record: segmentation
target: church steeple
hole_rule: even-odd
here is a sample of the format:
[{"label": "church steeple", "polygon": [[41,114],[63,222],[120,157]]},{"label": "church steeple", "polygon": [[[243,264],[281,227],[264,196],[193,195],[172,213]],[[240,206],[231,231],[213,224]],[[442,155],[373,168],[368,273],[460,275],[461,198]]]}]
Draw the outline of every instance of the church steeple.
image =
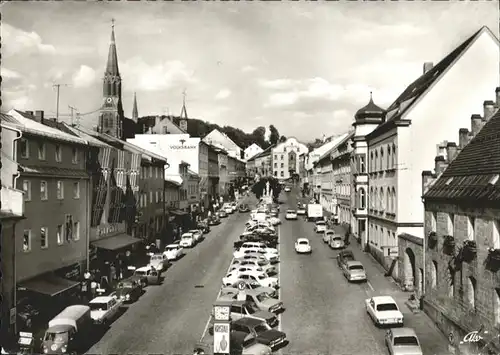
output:
[{"label": "church steeple", "polygon": [[132,111],[132,120],[137,123],[138,121],[138,111],[137,104],[136,93],[134,92],[133,110]]},{"label": "church steeple", "polygon": [[114,23],[114,19],[112,20],[111,37],[111,42],[109,48],[108,57],[103,80],[103,104],[100,111],[98,127],[99,132],[108,134],[117,138],[123,139],[123,122],[124,116],[121,98],[121,78],[118,67],[118,60],[115,40]]},{"label": "church steeple", "polygon": [[179,123],[179,127],[182,131],[187,132],[187,127],[188,127],[187,123],[188,119],[188,114],[187,114],[185,98],[186,98],[186,92],[184,89],[183,94],[183,105],[181,111]]}]

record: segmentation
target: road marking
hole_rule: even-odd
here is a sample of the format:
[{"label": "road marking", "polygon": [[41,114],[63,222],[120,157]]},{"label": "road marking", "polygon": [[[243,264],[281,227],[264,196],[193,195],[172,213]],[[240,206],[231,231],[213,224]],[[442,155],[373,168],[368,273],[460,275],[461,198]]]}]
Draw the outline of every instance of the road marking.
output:
[{"label": "road marking", "polygon": [[368,280],[367,283],[368,286],[371,290],[372,291],[374,292],[375,290],[372,285]]}]

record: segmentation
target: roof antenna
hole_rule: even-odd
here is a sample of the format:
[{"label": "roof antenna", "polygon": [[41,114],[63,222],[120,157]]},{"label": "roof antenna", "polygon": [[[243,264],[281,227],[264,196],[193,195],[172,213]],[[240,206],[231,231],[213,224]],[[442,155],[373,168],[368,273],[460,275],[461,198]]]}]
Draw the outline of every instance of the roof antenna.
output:
[{"label": "roof antenna", "polygon": [[370,91],[370,101],[372,101],[372,91]]}]

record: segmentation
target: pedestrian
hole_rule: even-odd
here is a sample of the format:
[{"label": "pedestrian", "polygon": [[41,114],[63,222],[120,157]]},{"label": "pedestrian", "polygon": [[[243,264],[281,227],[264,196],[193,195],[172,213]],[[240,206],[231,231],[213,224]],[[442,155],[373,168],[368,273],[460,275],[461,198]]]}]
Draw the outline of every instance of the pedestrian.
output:
[{"label": "pedestrian", "polygon": [[98,291],[96,291],[98,286],[97,282],[94,280],[92,280],[91,283],[90,287],[91,295],[92,299],[95,298],[96,292]]}]

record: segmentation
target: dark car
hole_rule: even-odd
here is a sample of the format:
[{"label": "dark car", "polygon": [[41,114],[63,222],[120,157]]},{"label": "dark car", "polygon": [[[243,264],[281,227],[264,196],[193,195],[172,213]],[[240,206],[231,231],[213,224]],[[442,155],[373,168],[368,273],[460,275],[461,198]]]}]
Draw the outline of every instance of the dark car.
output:
[{"label": "dark car", "polygon": [[249,208],[248,204],[242,204],[238,207],[238,211],[241,213],[243,213],[250,212],[250,208]]},{"label": "dark car", "polygon": [[213,215],[208,219],[208,223],[210,226],[217,225],[221,223],[219,216],[216,214]]},{"label": "dark car", "polygon": [[210,228],[209,223],[207,220],[204,220],[197,223],[197,229],[198,229],[202,230],[205,234],[210,232]]},{"label": "dark car", "polygon": [[271,348],[263,344],[259,343],[254,335],[242,332],[234,331],[230,335],[230,349],[231,355],[254,354],[260,354],[264,355],[271,354],[272,350]]},{"label": "dark car", "polygon": [[142,292],[142,286],[138,281],[131,278],[122,280],[118,284],[116,290],[116,294],[117,298],[123,300],[125,303],[130,302],[134,302],[141,296]]},{"label": "dark car", "polygon": [[257,319],[245,317],[231,323],[231,330],[234,331],[255,335],[257,342],[269,346],[273,351],[287,342],[286,333],[277,330],[270,327],[266,322]]},{"label": "dark car", "polygon": [[221,210],[217,212],[219,218],[224,218],[228,217],[228,214],[223,210]]},{"label": "dark car", "polygon": [[337,262],[339,267],[343,267],[342,266],[349,261],[355,261],[354,255],[353,255],[352,251],[348,250],[342,250],[337,256]]}]

